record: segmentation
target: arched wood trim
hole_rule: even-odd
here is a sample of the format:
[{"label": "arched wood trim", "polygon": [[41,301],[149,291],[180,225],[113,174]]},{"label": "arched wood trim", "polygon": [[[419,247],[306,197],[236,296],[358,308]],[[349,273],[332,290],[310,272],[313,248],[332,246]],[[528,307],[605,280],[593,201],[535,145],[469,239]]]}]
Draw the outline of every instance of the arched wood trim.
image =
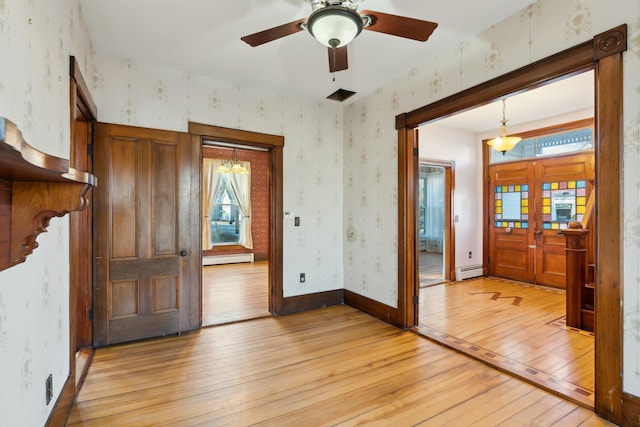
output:
[{"label": "arched wood trim", "polygon": [[270,204],[270,240],[269,257],[270,261],[269,272],[269,311],[275,315],[284,314],[283,279],[283,157],[284,137],[279,135],[273,135],[190,122],[188,128],[189,133],[201,139],[208,138],[217,141],[269,149],[271,160],[271,174],[270,181],[271,185]]},{"label": "arched wood trim", "polygon": [[[596,338],[595,375],[595,413],[617,424],[622,424],[624,409],[622,403],[622,322],[621,303],[622,299],[621,178],[621,155],[623,123],[622,88],[622,54],[626,49],[626,23],[594,37],[592,41],[586,42],[456,94],[396,117],[396,128],[398,132],[398,249],[398,324],[408,327],[415,325],[415,311],[410,307],[415,297],[415,247],[416,225],[415,218],[416,200],[414,194],[416,166],[410,154],[414,146],[412,132],[421,124],[492,102],[508,94],[518,93],[590,69],[595,69],[595,83],[596,103],[595,111],[596,153],[596,186],[608,190],[598,192],[596,204],[597,208],[596,308],[595,322]],[[625,419],[633,419],[626,412]]]}]

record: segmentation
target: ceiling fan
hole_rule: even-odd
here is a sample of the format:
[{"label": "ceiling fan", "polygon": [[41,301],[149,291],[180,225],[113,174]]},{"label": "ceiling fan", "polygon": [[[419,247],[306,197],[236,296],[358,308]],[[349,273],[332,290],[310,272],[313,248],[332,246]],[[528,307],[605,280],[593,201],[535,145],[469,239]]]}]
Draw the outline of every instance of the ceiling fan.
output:
[{"label": "ceiling fan", "polygon": [[328,48],[329,66],[330,73],[348,69],[347,44],[357,37],[363,29],[425,42],[437,27],[437,23],[406,17],[367,10],[358,13],[357,9],[360,2],[365,0],[344,0],[340,1],[324,0],[305,0],[311,4],[312,12],[307,19],[302,19],[242,37],[241,40],[254,47],[307,29],[313,37]]}]

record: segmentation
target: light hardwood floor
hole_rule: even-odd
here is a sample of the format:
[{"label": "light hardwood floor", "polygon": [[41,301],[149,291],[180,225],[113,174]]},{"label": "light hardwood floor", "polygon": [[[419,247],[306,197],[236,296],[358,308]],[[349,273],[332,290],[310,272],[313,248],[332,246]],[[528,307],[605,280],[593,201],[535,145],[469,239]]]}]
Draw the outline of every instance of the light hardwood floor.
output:
[{"label": "light hardwood floor", "polygon": [[202,294],[202,316],[203,326],[215,325],[257,318],[270,315],[268,309],[268,261],[259,261],[252,263],[246,263],[215,265],[203,267]]},{"label": "light hardwood floor", "polygon": [[489,278],[477,278],[458,282],[452,282],[420,289],[419,331],[426,336],[470,355],[501,369],[516,374],[541,386],[564,395],[568,398],[587,407],[593,407],[594,389],[594,334],[565,326],[565,293],[559,290],[505,280]]},{"label": "light hardwood floor", "polygon": [[443,253],[420,251],[419,256],[419,270],[420,286],[424,287],[444,282],[443,261]]},{"label": "light hardwood floor", "polygon": [[410,332],[404,332],[347,306],[341,305],[289,316],[264,318],[202,329],[192,333],[97,349],[82,389],[69,417],[67,426],[246,426],[250,425],[295,426],[376,425],[387,426],[441,425],[452,426],[476,425],[481,426],[599,426],[608,424],[586,409]]}]

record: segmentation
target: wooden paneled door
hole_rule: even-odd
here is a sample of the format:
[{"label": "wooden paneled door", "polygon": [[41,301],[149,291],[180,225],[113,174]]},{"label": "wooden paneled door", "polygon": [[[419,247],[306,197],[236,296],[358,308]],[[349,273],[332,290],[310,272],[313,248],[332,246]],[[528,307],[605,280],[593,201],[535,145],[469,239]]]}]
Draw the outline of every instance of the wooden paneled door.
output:
[{"label": "wooden paneled door", "polygon": [[189,134],[98,123],[94,130],[95,139],[94,172],[99,184],[94,194],[95,277],[94,286],[94,344],[98,346],[175,333],[198,328],[200,324],[200,264],[199,181],[200,145],[192,143]]},{"label": "wooden paneled door", "polygon": [[587,200],[593,188],[594,178],[594,157],[593,152],[589,152],[566,157],[554,158],[537,161],[535,175],[538,181],[535,196],[536,214],[535,219],[536,283],[562,289],[566,289],[566,269],[565,254],[566,238],[562,235],[560,230],[570,221],[581,221],[586,209]]},{"label": "wooden paneled door", "polygon": [[593,151],[574,155],[530,161],[496,164],[489,166],[488,203],[488,275],[565,289],[565,239],[560,232],[571,221],[580,221],[594,183],[594,158]]},{"label": "wooden paneled door", "polygon": [[489,184],[487,193],[489,200],[488,230],[489,234],[489,246],[488,267],[490,276],[502,277],[525,282],[535,282],[534,247],[534,231],[529,221],[529,217],[533,212],[533,204],[529,201],[534,189],[534,164],[530,162],[520,162],[489,165]]}]

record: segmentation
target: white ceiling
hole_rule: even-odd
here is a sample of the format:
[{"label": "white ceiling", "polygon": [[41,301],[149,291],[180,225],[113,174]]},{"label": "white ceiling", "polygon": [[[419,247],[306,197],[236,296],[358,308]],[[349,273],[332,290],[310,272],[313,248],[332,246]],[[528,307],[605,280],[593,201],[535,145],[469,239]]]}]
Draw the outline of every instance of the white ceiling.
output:
[{"label": "white ceiling", "polygon": [[[363,31],[349,46],[349,69],[336,73],[335,82],[328,68],[327,49],[304,31],[253,48],[239,39],[243,36],[307,17],[311,11],[310,4],[303,0],[79,0],[96,53],[138,60],[242,85],[315,100],[322,100],[339,88],[355,91],[356,95],[343,103],[348,104],[423,63],[424,59],[446,50],[516,13],[528,5],[533,0],[454,0],[447,2],[440,0],[362,0],[359,10],[372,10],[436,22],[439,26],[425,43],[370,31]],[[507,117],[511,125],[586,108],[593,105],[593,76],[589,75],[564,81],[510,98],[507,103]],[[499,102],[442,120],[441,125],[477,132],[498,128],[503,106]]]},{"label": "white ceiling", "polygon": [[[593,109],[595,104],[594,85],[594,71],[590,71],[566,78],[535,89],[507,97],[506,104],[507,127],[574,113],[583,113],[588,109],[590,114],[584,118],[593,117]],[[479,107],[433,122],[439,125],[475,133],[479,133],[498,129],[501,123],[503,108],[502,101],[498,101]]]},{"label": "white ceiling", "polygon": [[359,8],[421,19],[438,23],[438,27],[425,43],[365,30],[349,46],[349,69],[336,73],[334,82],[328,68],[327,49],[303,31],[254,48],[239,40],[243,36],[307,17],[311,12],[310,4],[303,0],[80,0],[95,52],[157,64],[233,83],[319,100],[323,99],[339,88],[357,92],[345,104],[357,99],[359,94],[367,94],[441,51],[452,49],[460,42],[518,12],[534,0],[454,0],[447,2],[440,0],[363,0]]}]

